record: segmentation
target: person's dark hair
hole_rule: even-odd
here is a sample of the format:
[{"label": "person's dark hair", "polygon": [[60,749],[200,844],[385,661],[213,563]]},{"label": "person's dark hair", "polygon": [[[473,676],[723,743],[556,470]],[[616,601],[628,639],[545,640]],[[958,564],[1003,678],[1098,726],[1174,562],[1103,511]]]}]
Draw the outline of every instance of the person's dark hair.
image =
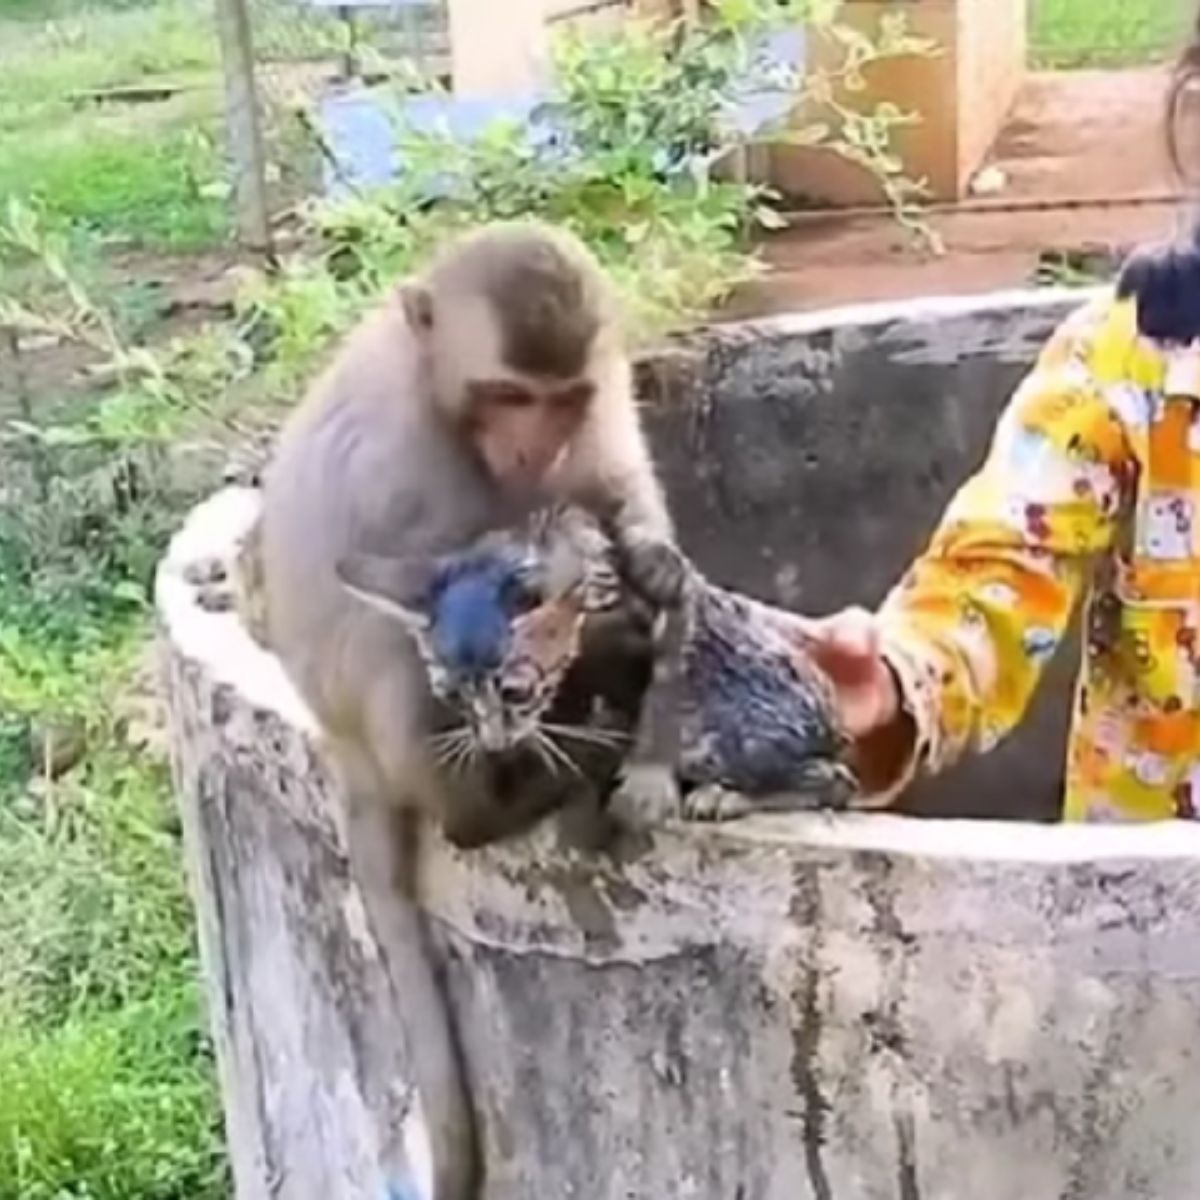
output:
[{"label": "person's dark hair", "polygon": [[[1169,243],[1143,248],[1133,253],[1123,267],[1118,280],[1118,296],[1136,299],[1139,329],[1146,336],[1165,342],[1189,342],[1200,337],[1200,219],[1195,219],[1187,237]],[[1200,79],[1200,16],[1198,12],[1192,39],[1177,63],[1168,94],[1166,117],[1167,146],[1172,165],[1178,178],[1185,182],[1199,164],[1187,162],[1192,148],[1183,146],[1181,137],[1187,105],[1187,93]]]}]

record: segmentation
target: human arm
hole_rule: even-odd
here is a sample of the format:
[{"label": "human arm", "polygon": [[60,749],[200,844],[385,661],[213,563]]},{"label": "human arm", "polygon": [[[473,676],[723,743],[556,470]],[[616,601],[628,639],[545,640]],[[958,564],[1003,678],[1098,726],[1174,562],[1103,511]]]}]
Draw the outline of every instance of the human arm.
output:
[{"label": "human arm", "polygon": [[1124,426],[1090,370],[1098,329],[1111,309],[1106,305],[1082,309],[1056,332],[1002,415],[984,465],[956,494],[926,549],[905,574],[874,617],[852,611],[812,625],[812,648],[836,682],[849,728],[855,736],[868,803],[888,803],[919,771],[938,772],[967,752],[988,751],[1019,722],[1069,622],[1094,556],[1110,550],[1125,502],[1133,457]]}]

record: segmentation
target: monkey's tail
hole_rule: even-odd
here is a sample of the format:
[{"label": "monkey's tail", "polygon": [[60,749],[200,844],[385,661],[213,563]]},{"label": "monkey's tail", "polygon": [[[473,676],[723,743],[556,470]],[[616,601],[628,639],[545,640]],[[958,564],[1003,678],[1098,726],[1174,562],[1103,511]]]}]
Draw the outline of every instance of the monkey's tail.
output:
[{"label": "monkey's tail", "polygon": [[402,943],[412,948],[408,961],[394,965],[410,1068],[418,1096],[429,1150],[432,1181],[432,1200],[478,1200],[484,1180],[475,1113],[467,1085],[465,1060],[449,1006],[448,992],[428,917],[417,902],[415,885],[419,819],[407,811],[400,818],[403,864],[394,915]]}]

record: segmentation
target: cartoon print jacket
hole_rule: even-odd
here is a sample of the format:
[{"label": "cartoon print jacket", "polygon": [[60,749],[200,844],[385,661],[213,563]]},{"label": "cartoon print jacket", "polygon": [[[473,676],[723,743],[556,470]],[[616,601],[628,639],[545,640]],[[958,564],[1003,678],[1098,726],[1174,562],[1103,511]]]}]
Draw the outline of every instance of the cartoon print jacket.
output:
[{"label": "cartoon print jacket", "polygon": [[1067,820],[1143,820],[1195,816],[1200,809],[1200,536],[1200,348],[1165,348],[1138,336],[1133,305],[1107,297],[1075,312],[1057,331],[1002,415],[985,465],[957,493],[927,549],[888,597],[881,611],[884,654],[895,671],[918,731],[915,757],[892,795],[918,770],[938,771],[968,750],[986,752],[1019,722],[1085,588],[1085,652],[1075,701],[1064,811]]}]

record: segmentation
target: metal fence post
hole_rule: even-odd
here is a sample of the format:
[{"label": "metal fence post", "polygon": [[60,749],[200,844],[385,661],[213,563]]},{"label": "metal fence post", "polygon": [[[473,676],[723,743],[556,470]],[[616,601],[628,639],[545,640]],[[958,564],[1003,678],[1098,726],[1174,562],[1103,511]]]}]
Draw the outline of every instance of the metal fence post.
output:
[{"label": "metal fence post", "polygon": [[250,18],[245,0],[216,0],[217,20],[223,67],[227,132],[234,171],[238,234],[241,241],[254,252],[269,253],[271,248],[269,212],[266,190],[266,163],[255,77],[255,66]]}]

